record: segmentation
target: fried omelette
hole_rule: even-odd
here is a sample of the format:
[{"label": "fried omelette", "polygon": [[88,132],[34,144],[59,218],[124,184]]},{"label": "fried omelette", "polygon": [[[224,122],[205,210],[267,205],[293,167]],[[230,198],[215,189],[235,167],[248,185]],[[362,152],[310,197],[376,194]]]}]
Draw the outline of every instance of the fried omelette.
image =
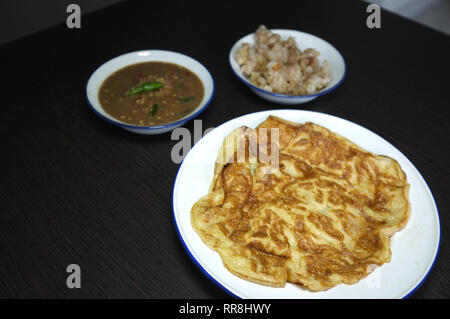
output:
[{"label": "fried omelette", "polygon": [[[206,245],[219,253],[226,268],[232,273],[244,279],[267,286],[282,287],[288,282],[298,284],[312,291],[326,290],[341,283],[354,284],[391,259],[390,237],[405,226],[409,218],[410,208],[408,199],[409,189],[405,173],[394,159],[368,152],[346,139],[315,123],[296,124],[270,115],[266,120],[255,129],[242,127],[229,134],[224,141],[216,162],[213,180],[208,194],[197,201],[191,211],[191,224]],[[245,160],[236,160],[236,154],[241,147],[249,147],[249,130],[258,136],[258,143],[268,145],[258,150],[267,156],[277,148],[278,154],[278,165],[274,169],[269,163],[259,160],[253,161],[250,152],[246,151]],[[271,134],[261,135],[262,129],[278,128],[278,139],[274,141]]]}]

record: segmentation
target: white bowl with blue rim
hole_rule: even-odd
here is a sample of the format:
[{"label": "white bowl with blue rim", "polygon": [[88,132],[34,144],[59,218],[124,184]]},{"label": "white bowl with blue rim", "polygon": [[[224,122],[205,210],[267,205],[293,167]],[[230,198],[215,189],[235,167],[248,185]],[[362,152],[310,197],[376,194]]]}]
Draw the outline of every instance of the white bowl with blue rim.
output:
[{"label": "white bowl with blue rim", "polygon": [[262,98],[275,103],[284,104],[292,104],[290,105],[305,103],[330,92],[337,88],[344,80],[346,72],[346,65],[342,56],[336,48],[326,41],[314,35],[294,30],[278,29],[271,29],[270,31],[280,35],[282,40],[287,40],[289,36],[294,38],[299,49],[303,51],[308,48],[312,48],[320,52],[318,59],[320,63],[327,59],[331,73],[331,79],[329,84],[323,89],[313,94],[303,95],[292,95],[280,94],[268,91],[254,85],[250,81],[242,72],[239,65],[234,58],[236,52],[243,43],[248,43],[253,46],[254,44],[254,33],[246,35],[235,43],[229,53],[229,62],[232,70],[236,77],[246,85],[256,94]]},{"label": "white bowl with blue rim", "polygon": [[[210,73],[201,63],[186,55],[175,52],[163,50],[142,50],[121,55],[108,61],[99,67],[91,76],[88,81],[86,89],[88,104],[92,111],[101,118],[106,121],[134,133],[152,135],[166,133],[194,118],[204,111],[211,101],[215,90],[214,81]],[[153,126],[140,126],[126,123],[108,114],[102,107],[100,103],[98,93],[103,82],[112,74],[122,68],[135,64],[145,62],[163,62],[176,64],[182,66],[197,75],[204,87],[204,95],[199,105],[193,111],[177,121],[161,125]]]}]

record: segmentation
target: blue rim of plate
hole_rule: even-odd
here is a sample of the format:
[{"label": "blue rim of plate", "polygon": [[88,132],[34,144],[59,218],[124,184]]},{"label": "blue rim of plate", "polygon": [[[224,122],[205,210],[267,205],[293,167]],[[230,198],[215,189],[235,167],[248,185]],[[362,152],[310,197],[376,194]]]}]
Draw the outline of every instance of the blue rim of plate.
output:
[{"label": "blue rim of plate", "polygon": [[[246,79],[235,71],[231,63],[231,59],[234,59],[231,56],[231,51],[230,49],[229,61],[229,65],[233,73],[239,80],[250,88],[264,94],[280,98],[295,99],[305,99],[317,97],[331,92],[335,90],[336,88],[340,86],[346,77],[347,71],[347,66],[342,54],[329,42],[321,38],[308,33],[306,34],[311,35],[325,42],[331,46],[338,53],[342,60],[344,64],[344,72],[341,78],[335,85],[331,87],[313,94],[305,95],[289,95],[276,93],[267,91],[253,84]],[[248,36],[247,35],[243,37],[244,38]],[[295,29],[291,31],[296,31]],[[235,44],[231,47],[233,48]],[[236,42],[238,42],[243,38],[241,39]]]},{"label": "blue rim of plate", "polygon": [[[205,276],[222,290],[227,293],[234,298],[239,299],[243,299],[238,296],[225,287],[218,281],[205,269],[202,266],[192,254],[185,242],[181,234],[177,221],[175,214],[175,210],[174,203],[175,200],[174,195],[175,187],[179,172],[183,164],[184,159],[178,168],[173,185],[172,190],[172,214],[174,225],[178,238],[189,257]],[[429,276],[436,262],[439,253],[441,241],[441,227],[438,209],[432,193],[420,172],[418,171],[409,159],[405,155],[405,157],[415,169],[426,186],[428,192],[431,197],[438,216],[437,220],[439,232],[438,243],[435,255],[433,261],[424,277],[408,292],[403,296],[399,299],[409,299],[423,284]],[[371,131],[374,134],[378,136],[390,144],[396,149],[393,145],[382,137],[375,133]],[[355,123],[351,122],[367,130],[366,128]],[[332,116],[334,115],[326,114]]]},{"label": "blue rim of plate", "polygon": [[[428,271],[420,282],[409,292],[404,296],[403,295],[402,299],[409,299],[423,284],[429,276],[436,262],[439,253],[441,241],[441,228],[440,219],[438,218],[439,233],[438,244],[438,245],[434,259],[431,265],[428,270]],[[438,211],[433,197],[430,190],[430,193],[433,199],[433,201],[436,207],[436,211]],[[420,172],[419,173],[421,176]]]},{"label": "blue rim of plate", "polygon": [[189,257],[204,275],[217,286],[222,290],[230,295],[234,298],[241,299],[241,298],[233,293],[208,273],[200,264],[197,260],[192,254],[182,237],[175,215],[174,203],[174,199],[175,183],[176,181],[183,162],[182,162],[178,168],[175,178],[175,181],[172,188],[172,213],[174,225],[178,238]]},{"label": "blue rim of plate", "polygon": [[[177,121],[161,125],[155,126],[140,126],[124,123],[117,120],[113,120],[105,116],[98,112],[89,100],[88,91],[87,92],[89,81],[94,73],[104,64],[108,62],[109,60],[104,63],[97,68],[91,75],[87,81],[85,87],[86,97],[87,103],[89,107],[97,116],[106,121],[114,125],[119,126],[123,128],[139,130],[157,130],[172,127],[180,126],[201,114],[209,105],[214,97],[215,91],[215,82],[209,70],[202,64],[195,59],[191,58],[201,65],[207,72],[212,82],[212,90],[209,98],[202,107],[202,108],[188,116]],[[175,53],[182,54],[177,52]],[[191,71],[192,72],[195,74],[195,72]],[[188,67],[182,66],[186,68]]]}]

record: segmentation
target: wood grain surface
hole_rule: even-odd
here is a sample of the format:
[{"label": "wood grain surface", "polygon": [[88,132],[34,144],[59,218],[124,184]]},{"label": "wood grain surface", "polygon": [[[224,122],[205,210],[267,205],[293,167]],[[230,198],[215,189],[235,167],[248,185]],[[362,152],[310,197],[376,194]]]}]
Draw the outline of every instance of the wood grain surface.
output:
[{"label": "wood grain surface", "polygon": [[[5,45],[0,46],[2,123],[0,127],[1,150],[0,231],[0,298],[225,298],[230,297],[204,276],[187,255],[177,237],[172,217],[171,196],[178,165],[171,161],[170,152],[175,143],[168,134],[153,136],[135,135],[105,122],[92,113],[86,104],[85,85],[90,75],[99,65],[120,54],[142,49],[164,49],[184,53],[203,63],[215,78],[216,94],[210,106],[199,117],[203,122],[203,128],[214,127],[237,116],[257,111],[287,107],[275,105],[259,98],[233,76],[228,63],[228,53],[235,41],[264,24],[268,27],[301,30],[321,37],[333,44],[343,55],[347,64],[347,78],[338,89],[309,103],[291,108],[312,110],[338,116],[362,125],[385,138],[407,156],[423,175],[434,195],[440,214],[442,235],[438,258],[428,278],[412,298],[450,298],[450,292],[450,167],[450,110],[449,105],[450,37],[384,11],[381,29],[367,29],[365,4],[359,1],[278,1],[271,7],[242,2],[212,1],[198,6],[194,2],[128,1],[82,17],[82,29],[70,29],[61,25]],[[82,289],[67,289],[66,284],[66,266],[72,263],[80,264],[82,271]],[[184,126],[193,131],[193,121]]]}]

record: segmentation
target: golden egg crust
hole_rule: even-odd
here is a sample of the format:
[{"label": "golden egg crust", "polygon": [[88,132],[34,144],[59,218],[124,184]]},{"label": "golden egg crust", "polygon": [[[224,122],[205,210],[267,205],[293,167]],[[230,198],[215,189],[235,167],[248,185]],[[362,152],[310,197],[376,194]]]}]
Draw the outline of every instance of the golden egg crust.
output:
[{"label": "golden egg crust", "polygon": [[[191,211],[191,224],[206,245],[219,253],[226,268],[234,274],[244,279],[264,285],[282,287],[288,282],[298,284],[312,291],[326,290],[341,283],[354,284],[369,274],[375,268],[391,260],[390,237],[405,226],[409,218],[410,206],[408,199],[409,187],[405,174],[395,159],[368,152],[347,139],[338,135],[323,127],[313,123],[297,124],[271,115],[255,129],[243,127],[236,129],[226,137],[218,154],[212,183],[208,194],[197,201]],[[268,145],[260,148],[255,161],[248,149],[253,132],[259,144]],[[277,165],[260,160],[261,155],[270,156],[276,147],[279,155]],[[244,160],[238,160],[236,155],[243,146],[245,155]],[[278,139],[272,138],[273,127],[278,129]]]}]

